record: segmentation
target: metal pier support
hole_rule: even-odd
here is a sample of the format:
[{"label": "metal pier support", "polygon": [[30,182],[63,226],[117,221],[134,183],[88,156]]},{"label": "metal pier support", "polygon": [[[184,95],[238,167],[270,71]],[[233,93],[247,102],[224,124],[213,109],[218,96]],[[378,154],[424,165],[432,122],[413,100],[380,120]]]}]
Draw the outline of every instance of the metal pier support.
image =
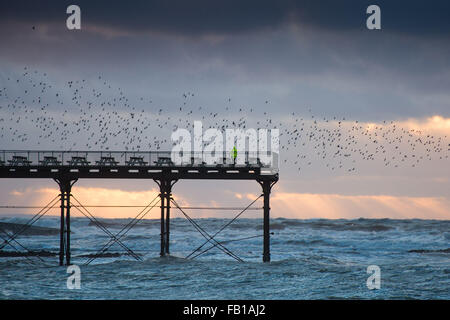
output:
[{"label": "metal pier support", "polygon": [[61,202],[60,206],[61,210],[60,227],[60,240],[59,263],[60,266],[64,265],[64,256],[66,259],[66,265],[70,265],[71,254],[70,245],[70,208],[71,206],[70,201],[71,193],[71,189],[73,185],[78,179],[67,178],[63,177],[64,178],[55,178],[54,180],[58,183],[60,190],[60,196]]},{"label": "metal pier support", "polygon": [[171,194],[173,185],[177,182],[177,180],[165,179],[158,180],[154,179],[160,188],[161,214],[161,243],[160,256],[164,256],[170,253],[170,205],[172,193]]},{"label": "metal pier support", "polygon": [[164,180],[161,181],[160,189],[160,193],[161,221],[161,235],[160,233],[161,238],[160,241],[161,245],[160,252],[160,256],[164,256],[165,254],[165,225],[164,221],[165,217],[164,208],[164,204],[166,197],[165,197]]},{"label": "metal pier support", "polygon": [[165,248],[165,253],[168,254],[170,253],[169,249],[170,241],[170,210],[171,196],[171,192],[172,186],[171,181],[166,181],[166,228],[165,233],[166,231]]},{"label": "metal pier support", "polygon": [[258,180],[258,182],[261,186],[263,190],[264,199],[263,212],[263,262],[270,262],[270,193],[273,186],[277,181],[265,180]]}]

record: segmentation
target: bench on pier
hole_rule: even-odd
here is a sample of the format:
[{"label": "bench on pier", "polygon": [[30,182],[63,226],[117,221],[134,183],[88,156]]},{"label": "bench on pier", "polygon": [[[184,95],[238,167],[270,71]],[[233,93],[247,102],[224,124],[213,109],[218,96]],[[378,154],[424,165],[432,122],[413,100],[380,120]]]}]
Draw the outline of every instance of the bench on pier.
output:
[{"label": "bench on pier", "polygon": [[115,161],[114,157],[101,157],[99,161],[96,161],[96,165],[103,166],[117,166],[119,162],[117,161]]},{"label": "bench on pier", "polygon": [[143,162],[143,157],[130,157],[130,159],[124,163],[129,166],[145,166],[149,163],[144,161]]},{"label": "bench on pier", "polygon": [[166,165],[169,166],[173,166],[174,164],[170,157],[158,157],[158,160],[153,162],[158,166],[162,166]]},{"label": "bench on pier", "polygon": [[9,164],[12,166],[28,166],[33,162],[29,160],[28,159],[28,158],[24,156],[14,156],[13,155],[12,160],[8,160]]},{"label": "bench on pier", "polygon": [[[256,163],[248,161],[245,162],[245,165],[248,167],[255,166],[259,167],[263,167],[264,166],[262,162],[261,162],[259,158],[256,158]],[[255,160],[254,158],[253,160]]]},{"label": "bench on pier", "polygon": [[200,166],[204,166],[208,164],[204,161],[203,161],[201,157],[191,157],[191,159],[190,164],[186,165],[189,166],[194,167],[196,165]]},{"label": "bench on pier", "polygon": [[91,163],[88,161],[87,161],[86,157],[74,156],[73,156],[71,160],[67,161],[67,163],[71,166],[87,166]]},{"label": "bench on pier", "polygon": [[61,161],[57,160],[57,158],[53,156],[44,156],[44,159],[39,162],[41,166],[57,166],[61,164]]}]

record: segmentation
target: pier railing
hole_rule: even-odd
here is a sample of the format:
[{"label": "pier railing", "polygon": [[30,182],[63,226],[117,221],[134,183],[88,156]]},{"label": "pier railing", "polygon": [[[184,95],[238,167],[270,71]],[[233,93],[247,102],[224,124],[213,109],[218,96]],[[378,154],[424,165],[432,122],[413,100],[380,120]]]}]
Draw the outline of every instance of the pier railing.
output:
[{"label": "pier railing", "polygon": [[163,167],[175,167],[179,166],[188,167],[202,167],[206,166],[211,167],[258,167],[263,168],[272,172],[278,172],[278,154],[270,151],[264,152],[238,152],[234,154],[231,152],[186,152],[164,151],[61,151],[44,150],[42,151],[24,150],[4,150],[0,152],[0,166],[39,166],[64,167],[69,166],[73,167],[86,166],[106,166],[113,167],[120,166]]}]

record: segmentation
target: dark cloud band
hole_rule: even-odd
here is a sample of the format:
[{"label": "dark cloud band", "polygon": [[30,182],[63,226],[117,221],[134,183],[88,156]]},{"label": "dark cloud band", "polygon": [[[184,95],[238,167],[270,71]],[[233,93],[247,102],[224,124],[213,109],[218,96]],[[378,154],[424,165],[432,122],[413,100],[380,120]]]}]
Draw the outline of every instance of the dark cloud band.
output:
[{"label": "dark cloud band", "polygon": [[78,4],[82,9],[83,22],[135,33],[150,31],[188,35],[221,34],[230,34],[276,28],[288,23],[322,29],[339,30],[363,29],[365,25],[365,9],[371,4],[378,4],[382,10],[382,25],[384,30],[389,31],[416,34],[429,34],[446,35],[450,33],[450,1],[438,0],[431,2],[416,0],[399,0],[395,1],[383,0],[374,1],[362,0],[321,0],[305,0],[301,1],[287,0],[270,1],[266,0],[232,0],[222,1],[200,0],[139,0],[131,1],[80,0],[76,1],[56,0],[30,1],[19,0],[11,1],[1,0],[0,5],[0,15],[2,23],[11,22],[47,23],[65,21],[65,10],[69,4]]}]

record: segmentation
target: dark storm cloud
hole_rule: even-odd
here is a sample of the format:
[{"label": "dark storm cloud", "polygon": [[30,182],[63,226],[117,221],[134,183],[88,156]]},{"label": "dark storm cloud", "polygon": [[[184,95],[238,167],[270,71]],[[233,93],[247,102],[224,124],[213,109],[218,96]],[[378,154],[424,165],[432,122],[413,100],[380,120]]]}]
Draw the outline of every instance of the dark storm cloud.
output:
[{"label": "dark storm cloud", "polygon": [[[349,1],[265,1],[218,1],[214,0],[192,1],[62,1],[0,1],[0,37],[5,44],[0,51],[3,73],[6,65],[20,69],[27,65],[42,69],[58,69],[65,75],[70,74],[85,78],[94,77],[99,73],[106,75],[135,94],[148,90],[141,83],[163,96],[167,105],[174,88],[184,89],[188,86],[210,94],[203,104],[216,104],[215,100],[226,88],[236,96],[241,95],[243,103],[254,104],[260,94],[267,95],[287,111],[293,110],[299,105],[310,105],[327,115],[334,115],[337,109],[357,117],[374,119],[419,117],[437,114],[449,117],[450,50],[447,2],[435,1],[430,5],[420,1]],[[382,31],[368,31],[365,27],[366,7],[373,3],[379,4],[382,11]],[[65,25],[67,5],[75,3],[81,6],[82,13],[82,31],[68,31]]]},{"label": "dark storm cloud", "polygon": [[86,0],[70,1],[60,0],[26,1],[21,0],[7,1],[1,0],[0,5],[0,17],[3,22],[49,23],[54,22],[65,24],[65,10],[69,4],[78,4],[82,10],[83,23],[107,27],[135,33],[150,31],[194,36],[206,34],[231,34],[252,31],[260,31],[277,28],[288,23],[322,29],[339,30],[357,30],[365,28],[365,10],[369,4],[378,4],[382,11],[382,24],[384,31],[409,33],[418,35],[423,34],[449,35],[450,31],[450,1],[438,0],[430,2],[418,0],[374,0],[325,0],[321,1],[313,0],[296,1],[290,0],[269,1],[265,0],[234,0],[222,1],[200,0],[171,0],[99,1]]}]

